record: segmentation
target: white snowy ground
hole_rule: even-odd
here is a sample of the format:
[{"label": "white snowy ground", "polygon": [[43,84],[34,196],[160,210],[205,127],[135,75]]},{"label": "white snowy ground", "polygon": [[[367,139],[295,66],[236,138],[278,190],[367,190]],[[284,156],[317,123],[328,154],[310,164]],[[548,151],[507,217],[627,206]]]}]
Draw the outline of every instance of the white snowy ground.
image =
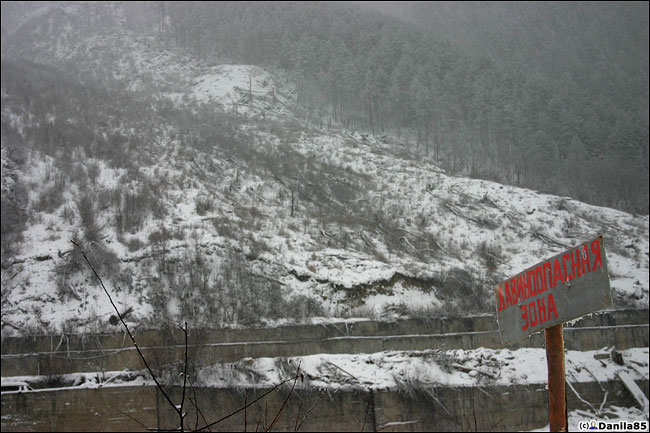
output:
[{"label": "white snowy ground", "polygon": [[[358,388],[379,390],[436,386],[476,386],[542,384],[547,382],[546,356],[544,349],[492,350],[482,348],[474,350],[427,351],[389,351],[371,354],[345,355],[324,354],[286,358],[247,358],[233,363],[219,364],[200,368],[192,380],[195,386],[247,388],[256,387],[267,389],[295,375],[298,368],[305,376],[304,382],[297,382],[296,386],[328,390],[350,390]],[[604,348],[597,351],[566,351],[566,363],[567,393],[576,392],[571,385],[582,382],[604,382],[618,380],[618,372],[625,372],[634,380],[649,380],[648,348],[637,348],[620,351],[624,361],[623,367],[614,363],[609,356],[610,348]],[[155,385],[144,370],[137,372],[120,371],[100,373],[80,373],[64,375],[64,379],[73,384],[69,388],[93,388],[114,386]],[[648,414],[636,407],[624,408],[608,405],[606,398],[602,401],[591,401],[591,410],[573,410],[569,416],[570,431],[579,431],[578,423],[585,420],[632,421],[647,420]],[[35,384],[43,380],[44,376],[21,376],[2,379]],[[533,431],[549,431],[547,426]],[[179,377],[172,371],[169,377]]]},{"label": "white snowy ground", "polygon": [[[402,384],[409,384],[453,386],[535,384],[547,382],[546,356],[544,349],[521,348],[516,350],[479,348],[474,350],[424,351],[389,351],[371,354],[323,354],[286,358],[267,358],[245,359],[233,363],[212,365],[201,369],[198,375],[201,384],[218,387],[227,386],[268,386],[278,382],[300,366],[300,370],[307,376],[306,382],[310,386],[332,388],[369,387],[375,389],[392,389]],[[626,366],[619,366],[608,358],[596,359],[595,355],[608,354],[608,348],[597,351],[566,351],[566,375],[569,382],[583,382],[617,380],[617,371],[625,370],[634,380],[648,379],[648,348],[635,348],[621,351]]]},{"label": "white snowy ground", "polygon": [[[616,297],[634,308],[648,308],[648,216],[636,216],[612,209],[592,206],[568,199],[486,181],[449,176],[429,164],[400,159],[375,152],[374,143],[364,145],[359,134],[323,133],[303,136],[289,146],[303,155],[317,157],[332,165],[346,165],[352,172],[371,177],[374,182],[366,197],[384,205],[385,209],[398,209],[397,225],[407,233],[430,235],[439,244],[440,251],[433,263],[425,263],[408,253],[394,254],[388,251],[376,233],[365,231],[364,235],[386,258],[385,262],[361,251],[363,244],[356,232],[347,248],[328,246],[321,230],[332,230],[316,221],[287,215],[287,208],[273,199],[285,188],[273,182],[242,170],[235,197],[242,207],[256,208],[265,217],[260,229],[246,236],[264,240],[268,249],[254,266],[256,272],[276,278],[284,284],[287,296],[303,295],[317,298],[332,317],[345,310],[344,292],[332,292],[332,285],[347,287],[389,279],[397,272],[424,278],[443,275],[453,268],[467,269],[476,276],[485,275],[485,266],[476,250],[483,241],[498,248],[501,259],[497,271],[502,275],[512,275],[571,246],[604,232],[612,287]],[[58,298],[55,283],[55,269],[61,260],[58,253],[72,249],[70,241],[79,229],[74,219],[64,218],[64,207],[55,214],[40,213],[23,233],[22,251],[15,261],[21,265],[3,273],[3,289],[9,302],[3,305],[3,320],[18,326],[46,326],[59,332],[65,324],[77,323],[79,332],[88,331],[85,324],[115,314],[95,281],[79,281],[79,300],[71,299],[65,302]],[[216,217],[233,218],[232,200],[220,196],[221,192],[197,183],[183,190],[169,189],[167,203],[170,215],[161,221],[152,221],[137,232],[126,236],[148,245],[148,235],[163,226],[188,233],[198,230],[202,248],[220,251],[231,241],[216,233],[210,219]],[[106,221],[106,244],[124,263],[124,271],[133,274],[137,291],[114,293],[119,307],[135,306],[134,318],[146,318],[151,311],[145,299],[148,281],[138,268],[127,265],[151,254],[151,246],[131,252],[111,229],[112,210],[108,209],[101,215]],[[436,308],[444,307],[436,291],[427,292],[397,282],[387,294],[371,294],[365,299],[364,312],[376,316],[391,304]],[[33,158],[31,170],[24,174],[34,186],[29,195],[35,200],[41,185],[51,184],[51,160]],[[161,157],[159,165],[141,168],[144,174],[165,173],[168,179],[180,178],[185,172]],[[99,162],[98,189],[112,189],[122,173]],[[195,212],[197,196],[217,195],[214,209],[203,217]],[[488,217],[499,225],[493,229],[482,227],[449,211],[449,204],[471,218]],[[171,254],[183,255],[191,246],[191,240],[170,240]],[[546,245],[532,234],[537,231],[553,238],[568,247]],[[234,181],[235,170],[231,168],[220,182]],[[74,208],[72,192],[66,190],[67,206]],[[429,222],[419,226],[413,220],[423,215]],[[291,272],[308,277],[307,281],[299,281]],[[268,136],[267,145],[272,146],[278,138]],[[481,197],[488,197],[496,207],[485,204]],[[358,141],[354,146],[346,145],[351,136]],[[172,148],[180,144],[168,141],[164,146]],[[263,202],[257,196],[272,197]],[[344,226],[333,230],[351,230]],[[213,256],[217,268],[219,257]]]},{"label": "white snowy ground", "polygon": [[[264,240],[269,249],[255,265],[258,273],[272,276],[283,282],[288,296],[303,295],[317,298],[332,317],[346,311],[344,293],[331,291],[332,284],[347,287],[390,279],[396,272],[426,278],[458,267],[485,276],[485,266],[476,251],[482,241],[499,247],[502,260],[497,269],[501,275],[512,275],[567,248],[547,246],[531,234],[537,229],[569,247],[609,229],[616,237],[605,236],[612,288],[616,296],[637,308],[648,308],[648,216],[638,216],[492,182],[454,177],[431,170],[432,166],[373,153],[370,146],[347,147],[343,143],[345,138],[337,133],[300,139],[294,148],[306,155],[317,152],[333,164],[346,164],[376,180],[376,186],[366,195],[390,207],[404,208],[403,217],[397,222],[408,232],[428,234],[435,238],[442,249],[434,263],[424,263],[408,254],[396,255],[389,252],[374,233],[365,231],[365,236],[389,259],[385,262],[360,251],[354,239],[348,248],[326,247],[319,222],[287,217],[285,209],[268,200],[264,204],[248,191],[260,190],[267,197],[277,196],[280,187],[254,175],[243,175],[237,199],[244,206],[256,206],[260,213],[268,216],[260,230],[250,235]],[[78,226],[60,213],[42,214],[23,233],[22,252],[15,260],[24,264],[3,273],[3,286],[9,302],[3,305],[3,320],[18,326],[48,326],[58,332],[67,324],[77,323],[79,332],[88,331],[85,324],[115,314],[95,281],[79,281],[79,300],[71,299],[65,302],[58,298],[55,283],[55,268],[61,260],[58,254],[69,250]],[[204,217],[195,213],[196,197],[212,193],[200,185],[182,190],[170,190],[168,204],[170,215],[163,221],[153,221],[138,232],[125,236],[148,245],[148,236],[163,224],[171,230],[199,231],[201,244],[207,250],[220,250],[231,241],[214,232],[210,218],[233,214],[232,200],[215,200],[215,209]],[[110,285],[119,307],[135,306],[134,317],[145,318],[152,312],[145,300],[148,282],[138,269],[126,264],[151,254],[151,246],[131,252],[109,228],[106,243],[124,263],[125,271],[133,274],[137,290],[117,294]],[[371,294],[365,299],[364,312],[375,317],[391,304],[401,304],[413,308],[424,307],[439,308],[444,307],[436,291],[426,292],[399,282],[386,294]],[[444,203],[452,203],[459,209],[463,201],[467,203],[461,210],[471,217],[488,216],[500,224],[494,230],[480,227],[447,211]],[[46,185],[53,180],[46,178],[51,161],[35,161],[32,170],[26,174],[34,185]],[[112,188],[121,174],[100,162],[99,188]],[[170,240],[170,251],[180,256],[192,246],[190,240]],[[409,220],[423,214],[432,222],[422,229]],[[183,174],[171,165],[161,169],[172,179]],[[500,209],[488,207],[479,200],[487,195]],[[291,271],[309,278],[302,282],[290,275]],[[382,175],[381,167],[391,165],[390,175]],[[142,173],[153,172],[157,167],[143,167]],[[114,217],[108,209],[104,214],[107,221]],[[433,192],[426,190],[427,185],[435,185]],[[29,192],[36,197],[38,189]],[[563,200],[565,209],[558,209]],[[52,260],[40,260],[48,255]],[[71,195],[68,203],[75,203]]]},{"label": "white snowy ground", "polygon": [[[304,382],[296,386],[313,387],[321,389],[395,389],[403,385],[418,386],[479,386],[490,385],[499,386],[541,384],[547,382],[546,354],[544,349],[521,348],[516,350],[479,348],[474,350],[387,351],[370,354],[322,354],[284,358],[245,358],[235,362],[208,366],[199,368],[193,381],[195,386],[222,387],[249,387],[268,388],[295,374],[298,368],[305,376]],[[566,379],[571,383],[616,381],[618,372],[625,372],[634,380],[649,380],[648,348],[634,348],[620,351],[625,365],[618,365],[609,358],[609,347],[596,351],[565,351]],[[122,386],[137,384],[154,384],[147,376],[146,370],[138,372],[128,371],[119,371],[96,373],[75,373],[62,376],[75,387]],[[44,376],[17,376],[2,378],[35,383],[44,380]],[[602,402],[591,402],[597,406]]]},{"label": "white snowy ground", "polygon": [[194,78],[190,92],[191,96],[200,102],[218,104],[226,111],[236,112],[254,118],[282,119],[292,118],[292,113],[287,107],[293,105],[291,101],[292,90],[285,84],[281,84],[272,74],[258,66],[252,65],[237,65],[223,64],[204,70],[198,77]]}]

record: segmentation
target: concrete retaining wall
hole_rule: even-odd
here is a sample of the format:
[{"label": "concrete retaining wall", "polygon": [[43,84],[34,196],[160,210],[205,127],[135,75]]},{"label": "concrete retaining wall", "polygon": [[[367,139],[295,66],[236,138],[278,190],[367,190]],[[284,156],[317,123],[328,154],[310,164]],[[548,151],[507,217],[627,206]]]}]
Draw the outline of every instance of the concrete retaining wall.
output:
[{"label": "concrete retaining wall", "polygon": [[[391,390],[372,391],[366,390],[333,391],[325,392],[313,389],[298,389],[294,391],[273,430],[278,431],[295,431],[296,423],[303,422],[300,431],[370,431],[384,429],[391,431],[450,431],[495,430],[519,431],[542,427],[547,424],[547,395],[544,385],[521,385],[506,387],[434,387],[412,388],[403,392]],[[155,387],[107,387],[97,390],[61,390],[2,395],[2,430],[23,431],[129,431],[144,430],[148,427],[170,429],[178,426],[178,417]],[[260,430],[269,426],[288,395],[289,387],[275,391],[247,409],[213,427],[211,431],[229,431]],[[242,408],[245,402],[251,402],[265,391],[260,389],[218,389],[200,388],[196,390],[198,404],[204,417],[211,422]],[[603,385],[608,393],[607,405],[632,406],[636,403],[619,382],[610,382]],[[602,401],[604,394],[599,384],[591,382],[574,384],[583,399],[598,407]],[[569,390],[567,396],[569,410],[588,408]],[[185,421],[193,428],[196,424],[196,412],[186,399],[187,416]],[[175,402],[181,402],[181,388],[172,388],[170,392]],[[638,383],[648,394],[648,380]],[[199,416],[199,427],[205,425]]]},{"label": "concrete retaining wall", "polygon": [[[219,362],[230,362],[247,357],[283,357],[309,355],[321,353],[373,353],[388,350],[469,349],[480,347],[499,349],[501,345],[493,316],[480,317],[413,319],[390,322],[366,321],[321,325],[303,325],[250,329],[189,330],[189,356],[197,365],[207,365]],[[61,374],[76,372],[112,371],[128,368],[141,370],[142,362],[127,335],[121,334],[73,336],[43,336],[5,339],[2,343],[2,371],[4,376]],[[565,347],[570,350],[596,350],[606,346],[615,346],[619,349],[649,346],[648,310],[634,311],[625,310],[595,314],[565,327]],[[149,330],[136,332],[136,339],[148,360],[157,368],[184,358],[184,335],[179,331]],[[520,347],[544,347],[544,333],[539,333],[507,347],[514,349]]]},{"label": "concrete retaining wall", "polygon": [[[370,337],[423,334],[479,333],[484,332],[497,334],[498,329],[495,314],[469,317],[438,317],[397,320],[392,322],[364,320],[354,322],[311,325],[289,325],[270,328],[222,329],[199,329],[190,331],[189,344],[208,343],[232,343],[241,342],[322,340],[330,338],[347,336]],[[59,335],[7,338],[2,341],[2,354],[75,350],[98,349],[116,349],[131,346],[130,339],[123,334],[121,326],[114,326],[116,332],[109,334],[68,335],[63,341]],[[585,317],[572,324],[565,325],[565,329],[648,324],[648,310],[609,310]],[[183,332],[175,328],[170,330],[135,330],[138,342],[141,346],[157,346],[163,343],[183,344],[184,338]],[[530,347],[526,340],[522,340],[525,347]]]}]

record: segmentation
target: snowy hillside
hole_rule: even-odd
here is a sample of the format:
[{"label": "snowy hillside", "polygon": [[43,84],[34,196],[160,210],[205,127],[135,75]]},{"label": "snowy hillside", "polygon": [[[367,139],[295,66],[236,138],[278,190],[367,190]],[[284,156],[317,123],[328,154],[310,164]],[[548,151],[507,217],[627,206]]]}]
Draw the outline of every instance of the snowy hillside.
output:
[{"label": "snowy hillside", "polygon": [[[85,28],[71,10],[48,5],[3,40],[2,137],[3,256],[2,261],[2,333],[50,333],[118,330],[111,305],[71,240],[81,242],[120,309],[130,311],[127,319],[145,328],[186,319],[191,326],[241,326],[325,317],[333,318],[494,312],[492,284],[600,233],[605,237],[615,307],[649,308],[649,218],[492,182],[451,176],[431,163],[423,162],[407,133],[374,135],[309,118],[295,104],[295,85],[282,72],[251,65],[207,64],[170,50],[127,29]],[[43,91],[27,103],[22,79]],[[51,25],[63,13],[71,23],[54,32]],[[58,143],[42,136],[64,130]],[[98,110],[85,110],[83,102],[97,100]],[[124,20],[118,7],[113,19]],[[27,34],[42,36],[35,40],[26,39]]]}]

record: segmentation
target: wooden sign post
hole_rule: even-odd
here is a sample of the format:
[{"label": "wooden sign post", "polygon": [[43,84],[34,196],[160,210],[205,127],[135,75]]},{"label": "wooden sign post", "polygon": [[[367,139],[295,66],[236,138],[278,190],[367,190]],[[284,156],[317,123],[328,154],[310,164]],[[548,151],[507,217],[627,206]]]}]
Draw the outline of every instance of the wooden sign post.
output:
[{"label": "wooden sign post", "polygon": [[567,415],[565,386],[564,347],[562,324],[566,322],[612,305],[611,292],[604,241],[601,235],[529,268],[513,277],[494,286],[500,337],[503,346],[525,336],[545,330],[548,376],[549,418],[551,431],[567,431]]},{"label": "wooden sign post", "polygon": [[565,372],[564,353],[563,324],[558,324],[546,329],[545,332],[545,340],[547,359],[549,415],[550,431],[555,432],[564,432],[568,431],[567,409],[566,402],[566,391]]}]

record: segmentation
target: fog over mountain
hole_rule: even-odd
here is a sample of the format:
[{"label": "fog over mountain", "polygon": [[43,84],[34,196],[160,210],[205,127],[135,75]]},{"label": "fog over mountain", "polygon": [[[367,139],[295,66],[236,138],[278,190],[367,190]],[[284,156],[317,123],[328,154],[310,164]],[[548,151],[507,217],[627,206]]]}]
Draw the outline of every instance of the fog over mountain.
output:
[{"label": "fog over mountain", "polygon": [[74,242],[79,243],[133,322],[147,328],[186,319],[194,326],[245,326],[328,317],[390,317],[403,315],[494,313],[493,285],[535,263],[601,233],[605,235],[615,307],[648,307],[648,115],[648,3],[357,2],[2,2],[2,333],[33,333],[113,329],[112,309]]}]

